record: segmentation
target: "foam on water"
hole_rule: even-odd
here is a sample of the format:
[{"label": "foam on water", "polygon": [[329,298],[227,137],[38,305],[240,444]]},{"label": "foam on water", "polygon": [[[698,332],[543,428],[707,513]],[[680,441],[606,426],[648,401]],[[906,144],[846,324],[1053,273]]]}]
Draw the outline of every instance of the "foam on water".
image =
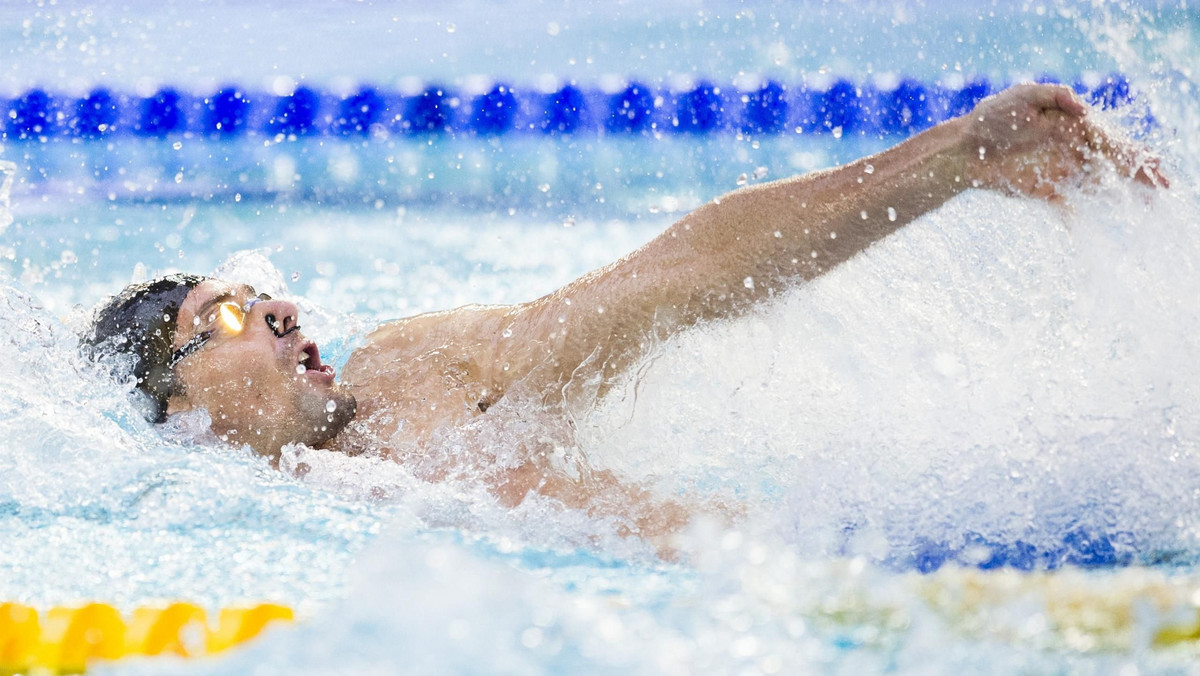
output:
[{"label": "foam on water", "polygon": [[[469,302],[513,302],[536,296],[637,246],[667,220],[524,224],[496,214],[393,212],[127,205],[42,231],[20,216],[2,243],[33,259],[39,237],[58,265],[6,256],[0,272],[0,495],[0,597],[43,606],[94,598],[129,606],[174,596],[217,606],[245,599],[290,602],[311,618],[217,662],[130,662],[97,670],[120,673],[698,673],[1111,671],[1132,664],[1148,671],[1188,668],[1194,648],[1151,648],[1158,626],[1194,619],[1200,530],[1200,233],[1197,229],[1200,134],[1188,29],[1154,23],[1143,9],[1055,5],[1147,93],[1160,126],[1145,138],[1165,156],[1174,187],[1154,195],[1108,175],[1072,194],[1068,210],[987,194],[967,194],[825,276],[736,321],[706,326],[665,343],[628,382],[565,425],[517,401],[499,407],[488,422],[443,436],[436,451],[452,457],[470,443],[501,459],[532,440],[675,498],[738,497],[748,512],[735,530],[702,522],[681,541],[685,563],[664,563],[643,542],[619,538],[617,520],[595,519],[540,498],[504,510],[470,475],[435,486],[398,464],[288,447],[279,466],[207,439],[204,416],[177,419],[165,433],[144,423],[126,393],[78,356],[75,340],[86,314],[70,307],[116,289],[137,260],[176,262],[242,279],[303,304],[305,328],[339,364],[376,320]],[[1035,567],[1103,561],[1157,566],[976,577],[951,565],[927,577],[913,571],[947,562],[975,566],[1025,551]],[[114,242],[92,274],[86,249],[109,228]],[[1065,610],[1103,601],[1112,607],[1097,615]],[[68,246],[82,254],[85,265],[61,264]],[[1110,626],[1088,625],[1088,617],[1113,618]]]},{"label": "foam on water", "polygon": [[[314,500],[297,499],[296,488],[263,464],[246,458],[211,460],[212,448],[183,448],[164,443],[145,430],[130,436],[100,413],[102,398],[59,392],[51,396],[16,396],[24,411],[5,410],[6,449],[0,495],[7,544],[0,556],[7,597],[44,606],[104,598],[125,606],[151,599],[190,598],[214,608],[236,599],[274,598],[306,606],[336,595],[342,583],[342,570],[388,515],[387,505],[369,510],[365,505],[317,496]],[[308,571],[302,579],[276,575],[280,568]],[[62,416],[83,412],[72,425],[63,425]],[[106,412],[130,408],[110,406]]]},{"label": "foam on water", "polygon": [[1198,465],[1197,330],[1194,207],[1191,196],[1175,194],[1145,203],[1146,195],[1116,187],[1080,199],[1074,213],[1064,215],[1047,206],[986,195],[967,196],[753,318],[690,335],[669,345],[622,402],[612,401],[591,417],[587,445],[622,470],[673,477],[675,482],[729,484],[773,500],[782,491],[790,508],[783,525],[802,550],[817,557],[859,553],[906,562],[921,539],[961,544],[966,533],[1049,546],[1076,530],[1127,534],[1132,548],[1147,557],[1195,549]]},{"label": "foam on water", "polygon": [[[514,513],[501,509],[470,481],[431,486],[395,465],[289,448],[284,469],[306,464],[303,483],[315,490],[400,501],[414,518],[390,529],[355,565],[349,596],[294,631],[280,632],[229,662],[180,670],[222,674],[238,665],[268,665],[282,672],[368,669],[399,664],[413,671],[599,672],[672,673],[750,668],[766,671],[924,669],[933,654],[945,671],[1028,668],[1111,669],[1133,656],[1144,668],[1166,668],[1187,655],[1148,648],[1158,626],[1191,603],[1191,592],[1157,569],[1067,574],[1001,594],[974,611],[928,601],[958,584],[950,572],[929,579],[888,571],[919,566],[922,546],[947,545],[960,563],[983,563],[992,550],[967,547],[973,535],[991,544],[1027,543],[1087,563],[1074,533],[1106,537],[1120,562],[1174,561],[1189,581],[1197,546],[1197,349],[1195,193],[1182,174],[1171,192],[1152,197],[1111,177],[1073,197],[1071,211],[991,195],[968,195],[830,274],[742,321],[708,327],[670,342],[628,387],[577,421],[577,439],[525,408],[520,419],[446,436],[443,449],[478,441],[510,447],[538,434],[668,494],[739,493],[751,506],[741,531],[701,527],[683,545],[691,564],[670,567],[612,535],[612,527],[536,499]],[[1116,614],[1145,603],[1161,590],[1170,600],[1113,629],[1077,628],[1047,613],[1059,597],[1110,598]],[[1012,641],[1053,651],[1054,658],[1012,651]]]},{"label": "foam on water", "polygon": [[[232,454],[201,434],[208,421],[183,418],[156,432],[146,423],[128,394],[131,383],[115,389],[110,377],[79,357],[77,334],[44,309],[11,278],[0,278],[0,359],[5,365],[0,381],[0,433],[5,449],[0,455],[0,511],[6,543],[0,555],[5,597],[42,606],[102,598],[126,605],[153,598],[192,598],[215,607],[234,598],[278,598],[301,604],[318,603],[340,589],[341,571],[392,511],[384,504],[373,507],[319,495],[297,500],[297,486],[262,461],[244,454]],[[273,574],[281,566],[309,571],[301,581]]]}]

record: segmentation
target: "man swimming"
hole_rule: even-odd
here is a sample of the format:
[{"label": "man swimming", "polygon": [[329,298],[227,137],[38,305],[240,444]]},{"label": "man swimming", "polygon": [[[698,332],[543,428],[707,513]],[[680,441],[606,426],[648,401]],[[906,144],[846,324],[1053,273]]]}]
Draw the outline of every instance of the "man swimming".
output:
[{"label": "man swimming", "polygon": [[[698,208],[637,251],[538,300],[511,306],[471,306],[393,321],[378,327],[348,359],[340,381],[300,330],[299,310],[290,302],[258,295],[250,287],[225,280],[177,275],[130,287],[99,309],[85,342],[98,355],[131,354],[138,389],[148,403],[147,417],[159,423],[177,412],[205,409],[217,436],[274,458],[291,442],[354,454],[369,448],[402,463],[422,466],[421,475],[435,481],[453,470],[426,457],[436,432],[469,424],[517,390],[537,395],[548,410],[567,406],[563,392],[571,382],[611,383],[646,356],[655,343],[698,322],[735,316],[787,289],[818,276],[967,189],[978,188],[1057,201],[1062,184],[1106,163],[1147,186],[1166,186],[1154,160],[1112,138],[1089,119],[1087,107],[1065,86],[1022,84],[981,102],[969,115],[944,122],[882,153],[837,168],[738,190]],[[687,520],[687,511],[668,503],[650,504],[642,490],[601,472],[569,476],[536,454],[488,475],[489,488],[504,504],[517,505],[532,491],[555,498],[572,508],[633,512],[631,531],[648,536],[670,533]]]}]

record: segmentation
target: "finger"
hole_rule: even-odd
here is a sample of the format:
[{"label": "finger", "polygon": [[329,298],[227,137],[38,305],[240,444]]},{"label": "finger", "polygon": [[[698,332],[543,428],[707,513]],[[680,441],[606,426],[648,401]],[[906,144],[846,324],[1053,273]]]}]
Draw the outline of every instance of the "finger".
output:
[{"label": "finger", "polygon": [[1058,109],[1076,117],[1081,117],[1087,114],[1087,107],[1079,97],[1070,88],[1063,86],[1059,86],[1055,88],[1055,103]]},{"label": "finger", "polygon": [[1159,169],[1159,160],[1156,158],[1151,158],[1141,163],[1134,175],[1134,179],[1139,182],[1150,187],[1166,189],[1170,187],[1170,182],[1166,175]]},{"label": "finger", "polygon": [[1030,103],[1046,112],[1053,110],[1060,111],[1072,117],[1083,117],[1087,111],[1087,107],[1071,89],[1062,85],[1047,85],[1035,85],[1029,96]]},{"label": "finger", "polygon": [[1152,188],[1168,188],[1170,183],[1166,176],[1160,171],[1158,159],[1148,154],[1145,150],[1126,141],[1115,140],[1103,130],[1093,125],[1089,125],[1085,132],[1085,141],[1089,149],[1107,159],[1122,173],[1137,182]]}]

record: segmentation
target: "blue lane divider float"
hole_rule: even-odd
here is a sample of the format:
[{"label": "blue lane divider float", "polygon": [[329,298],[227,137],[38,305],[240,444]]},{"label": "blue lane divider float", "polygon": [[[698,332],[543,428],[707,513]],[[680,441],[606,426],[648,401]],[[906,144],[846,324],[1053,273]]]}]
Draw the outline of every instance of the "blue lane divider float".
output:
[{"label": "blue lane divider float", "polygon": [[1066,533],[1058,544],[1038,546],[1019,539],[1008,541],[991,539],[976,533],[964,533],[959,541],[937,541],[921,538],[914,542],[910,552],[903,552],[893,556],[890,562],[901,568],[911,568],[924,573],[932,572],[948,564],[974,567],[984,570],[1007,568],[1026,571],[1039,570],[1053,570],[1068,566],[1087,568],[1106,568],[1130,565],[1139,560],[1138,547],[1134,535],[1126,532],[1109,533],[1083,528],[1077,528]]},{"label": "blue lane divider float", "polygon": [[[1066,567],[1085,568],[1110,568],[1148,563],[1193,563],[1197,555],[1183,548],[1175,550],[1157,550],[1130,531],[1115,531],[1076,523],[1056,537],[1008,537],[969,531],[936,537],[918,536],[907,542],[895,544],[882,560],[884,564],[898,570],[915,570],[922,573],[930,573],[949,565],[989,570],[1002,568],[1026,571],[1051,571]],[[854,545],[859,532],[858,524],[843,527],[844,541],[841,556],[858,556]]]},{"label": "blue lane divider float", "polygon": [[[890,89],[838,79],[822,90],[768,80],[755,87],[736,88],[702,80],[683,92],[634,80],[615,92],[567,84],[551,92],[517,88],[499,81],[485,91],[471,94],[432,83],[412,94],[367,85],[345,96],[302,86],[283,96],[228,85],[206,95],[165,87],[146,97],[98,88],[79,98],[35,88],[0,103],[3,114],[1,140],[100,139],[117,135],[156,137],[185,134],[224,139],[253,135],[284,138],[318,135],[346,138],[466,133],[489,137],[515,133],[566,135],[586,132],[616,134],[708,134],[724,132],[764,135],[787,133],[907,135],[967,111],[982,98],[1003,87],[978,78],[955,88],[905,77]],[[1073,83],[1074,89],[1094,103],[1110,109],[1134,100],[1128,81],[1119,74]]]}]

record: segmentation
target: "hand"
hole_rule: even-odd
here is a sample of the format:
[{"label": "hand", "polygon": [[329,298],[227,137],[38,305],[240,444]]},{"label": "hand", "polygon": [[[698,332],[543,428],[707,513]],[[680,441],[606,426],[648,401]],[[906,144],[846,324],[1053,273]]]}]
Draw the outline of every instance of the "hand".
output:
[{"label": "hand", "polygon": [[1060,198],[1058,188],[1066,181],[1091,171],[1097,163],[1107,163],[1139,183],[1153,187],[1166,187],[1170,184],[1159,170],[1159,161],[1141,147],[1123,139],[1115,139],[1088,118],[1088,108],[1069,88],[1059,85],[1023,84],[982,100],[965,118],[968,156],[967,173],[973,185],[1051,200]]}]

